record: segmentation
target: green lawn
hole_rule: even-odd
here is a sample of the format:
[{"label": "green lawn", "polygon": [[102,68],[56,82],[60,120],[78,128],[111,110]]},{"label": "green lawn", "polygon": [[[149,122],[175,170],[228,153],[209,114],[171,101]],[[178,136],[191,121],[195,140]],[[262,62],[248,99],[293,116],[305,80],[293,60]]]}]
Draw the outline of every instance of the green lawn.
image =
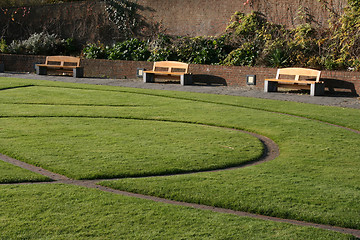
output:
[{"label": "green lawn", "polygon": [[[179,200],[275,216],[360,229],[360,151],[360,134],[314,120],[332,123],[360,130],[360,110],[307,104],[229,96],[88,85],[42,81],[0,78],[0,107],[0,152],[16,158],[74,178],[83,179],[121,177],[125,178],[117,181],[103,181],[103,185],[119,189]],[[280,146],[280,156],[273,161],[242,169],[210,173],[197,173],[188,175],[144,178],[128,178],[135,176],[148,176],[226,167],[249,161],[261,155],[262,147],[259,141],[242,132],[221,128],[215,126],[246,130],[270,137]],[[280,114],[287,113],[295,116]],[[303,116],[308,119],[295,117]]]},{"label": "green lawn", "polygon": [[215,169],[238,165],[244,162],[256,159],[262,154],[262,144],[258,139],[247,134],[232,130],[191,124],[138,120],[133,120],[110,118],[70,118],[66,117],[52,118],[37,117],[35,118],[0,118],[0,125],[7,127],[0,132],[0,146],[1,151],[16,158],[67,176],[76,179],[84,179],[107,178],[137,176],[162,175],[174,173]]},{"label": "green lawn", "polygon": [[43,185],[0,186],[0,230],[1,234],[0,239],[126,239],[271,239],[350,239],[351,236],[324,230],[307,227],[301,227],[288,224],[278,223],[201,210],[165,204],[107,193],[96,190],[68,185],[54,184],[41,184]]},{"label": "green lawn", "polygon": [[0,159],[0,184],[2,183],[6,183],[27,182],[47,181],[51,180],[50,179],[46,177],[39,174],[34,173],[19,167],[13,165],[2,161]]}]

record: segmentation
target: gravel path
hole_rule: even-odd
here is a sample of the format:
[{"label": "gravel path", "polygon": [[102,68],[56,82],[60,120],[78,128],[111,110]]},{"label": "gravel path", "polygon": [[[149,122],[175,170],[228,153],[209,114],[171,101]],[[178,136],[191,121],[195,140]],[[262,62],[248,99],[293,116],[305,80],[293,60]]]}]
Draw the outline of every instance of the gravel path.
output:
[{"label": "gravel path", "polygon": [[351,97],[343,93],[329,94],[325,96],[318,96],[314,97],[307,94],[291,93],[283,93],[279,92],[271,93],[264,93],[263,91],[249,87],[250,88],[245,88],[222,86],[191,85],[187,86],[181,86],[180,84],[164,83],[143,83],[141,79],[116,79],[94,78],[77,78],[62,76],[45,76],[27,73],[0,73],[0,77],[12,77],[30,79],[35,79],[68,82],[101,85],[118,86],[139,88],[163,90],[183,91],[205,93],[227,95],[250,97],[288,101],[292,101],[299,102],[322,105],[343,107],[360,109],[360,97]]}]

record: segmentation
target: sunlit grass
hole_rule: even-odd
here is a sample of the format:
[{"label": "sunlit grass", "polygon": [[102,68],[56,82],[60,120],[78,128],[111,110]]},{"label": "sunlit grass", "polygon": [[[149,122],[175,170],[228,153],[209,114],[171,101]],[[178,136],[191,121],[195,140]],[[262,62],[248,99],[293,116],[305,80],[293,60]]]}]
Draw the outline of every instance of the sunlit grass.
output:
[{"label": "sunlit grass", "polygon": [[191,124],[153,121],[119,119],[113,118],[68,118],[64,117],[54,118],[35,117],[37,118],[0,118],[0,125],[5,126],[0,133],[0,149],[4,153],[33,164],[67,176],[72,178],[81,179],[108,178],[121,177],[159,175],[224,168],[238,165],[245,162],[257,159],[262,153],[263,147],[259,140],[247,134],[232,130]]},{"label": "sunlit grass", "polygon": [[350,239],[351,236],[329,231],[307,227],[303,227],[230,215],[159,203],[151,201],[122,196],[90,189],[67,185],[47,184],[43,185],[0,186],[0,225],[1,239],[133,239],[317,239]]},{"label": "sunlit grass", "polygon": [[[258,141],[241,133],[208,126],[220,126],[251,131],[270,137],[280,146],[280,156],[272,161],[248,168],[214,173],[200,173],[184,176],[172,176],[141,179],[130,178],[102,184],[120,189],[179,200],[282,217],[360,229],[360,177],[359,173],[360,165],[359,134],[314,120],[320,120],[360,130],[360,110],[307,104],[217,95],[87,85],[11,79],[12,84],[28,84],[34,87],[14,88],[0,91],[0,115],[3,128],[0,132],[2,152],[57,172],[78,178],[121,177],[152,175],[182,171],[197,171],[199,164],[195,159],[201,159],[202,155],[216,163],[212,168],[234,165],[218,156],[228,156],[239,163],[248,151],[248,161],[259,155],[261,148]],[[191,157],[178,165],[174,158],[168,158],[160,171],[148,170],[157,168],[142,158],[141,165],[134,159],[151,153],[152,149],[156,149],[151,161],[158,162],[170,155],[176,156],[189,155],[193,151],[201,154],[196,157]],[[126,172],[116,159],[122,154],[114,155],[110,152],[121,147],[127,158],[134,158],[129,163]],[[121,145],[117,140],[124,135],[126,139],[134,139],[130,144]],[[196,137],[201,137],[201,149],[192,144],[186,146],[186,142],[196,142]],[[2,85],[5,89],[8,79],[0,79]],[[296,116],[290,116],[273,112],[289,113]],[[206,166],[204,160],[199,160],[202,167]],[[245,146],[243,150],[233,146]],[[305,115],[308,119],[296,117]],[[137,144],[143,142],[141,149]],[[182,149],[183,145],[191,148]],[[205,127],[197,124],[210,125]],[[240,161],[235,156],[241,156]],[[145,175],[143,169],[148,171]]]},{"label": "sunlit grass", "polygon": [[27,170],[21,168],[8,163],[4,162],[0,160],[0,183],[6,183],[27,182],[47,181],[51,180],[50,179],[46,177],[39,174],[36,174]]}]

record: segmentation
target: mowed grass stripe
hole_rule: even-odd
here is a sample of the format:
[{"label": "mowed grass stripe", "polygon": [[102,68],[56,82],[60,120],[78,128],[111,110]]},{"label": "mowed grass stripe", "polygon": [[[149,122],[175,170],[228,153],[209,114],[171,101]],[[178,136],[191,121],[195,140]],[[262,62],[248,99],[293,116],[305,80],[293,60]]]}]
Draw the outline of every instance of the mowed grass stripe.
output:
[{"label": "mowed grass stripe", "polygon": [[179,123],[118,119],[54,118],[0,118],[0,125],[6,126],[0,133],[0,139],[1,151],[15,158],[75,179],[88,179],[161,175],[217,169],[235,166],[257,159],[262,155],[263,147],[261,142],[253,136],[233,130]]},{"label": "mowed grass stripe", "polygon": [[[158,97],[162,97],[205,102],[220,104],[226,104],[234,106],[277,112],[286,113],[311,118],[360,130],[360,120],[358,120],[359,113],[358,109],[322,106],[318,105],[291,102],[275,100],[260,99],[245,97],[238,97],[213,94],[207,94],[188,92],[153,90],[146,89],[122,88],[118,88],[110,86],[105,86],[57,82],[41,80],[36,80],[9,78],[0,78],[0,86],[25,85],[50,88],[58,88],[74,90],[93,90],[107,92],[130,93],[138,95],[144,95]],[[338,113],[340,111],[343,117],[339,119],[335,113]]]},{"label": "mowed grass stripe", "polygon": [[9,183],[30,182],[37,182],[48,181],[51,180],[47,177],[32,172],[13,165],[9,163],[4,162],[0,160],[0,184]]},{"label": "mowed grass stripe", "polygon": [[109,86],[105,86],[81,84],[45,81],[43,80],[34,80],[10,78],[0,78],[0,84],[6,85],[7,84],[31,84],[35,86],[41,86],[49,88],[53,88],[85,90],[99,90],[104,92],[130,93],[138,96],[143,95],[155,97],[162,97],[183,100],[197,101],[218,104],[228,105],[260,110],[290,114],[318,120],[358,130],[360,130],[360,114],[358,109],[325,106],[276,100],[260,99],[245,97],[238,97],[213,94],[207,94],[188,92],[153,90],[146,89],[120,88]]},{"label": "mowed grass stripe", "polygon": [[352,239],[349,235],[308,227],[303,227],[287,224],[236,216],[229,214],[224,214],[165,204],[107,193],[92,189],[67,185],[52,184],[52,185],[0,186],[0,200],[2,204],[0,210],[0,225],[1,237],[5,239],[118,239],[275,239]]}]

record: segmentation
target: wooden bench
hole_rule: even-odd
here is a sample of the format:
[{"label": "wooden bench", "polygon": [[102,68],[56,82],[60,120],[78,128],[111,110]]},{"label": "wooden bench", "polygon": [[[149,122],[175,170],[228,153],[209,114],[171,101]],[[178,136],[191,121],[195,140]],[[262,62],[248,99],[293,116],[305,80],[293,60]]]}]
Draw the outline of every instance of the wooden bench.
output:
[{"label": "wooden bench", "polygon": [[[325,85],[323,81],[320,80],[321,71],[316,70],[312,69],[300,68],[284,68],[277,70],[276,79],[265,79],[264,86],[264,92],[274,92],[278,91],[278,87],[288,88],[295,89],[306,89],[310,90],[310,96],[317,96],[324,95],[324,89]],[[280,78],[281,75],[285,75],[288,76],[284,78]],[[295,79],[290,79],[289,76],[295,76]],[[310,76],[313,79],[309,79]],[[305,79],[299,79],[303,77]]]},{"label": "wooden bench", "polygon": [[158,62],[154,62],[153,66],[153,70],[145,71],[144,72],[143,77],[143,81],[146,83],[155,81],[155,76],[158,78],[179,78],[180,80],[181,85],[189,85],[193,83],[192,76],[188,71],[189,65],[190,64],[174,61],[162,61]]},{"label": "wooden bench", "polygon": [[45,64],[36,64],[36,74],[41,75],[47,75],[47,72],[50,71],[65,74],[72,74],[75,78],[83,77],[83,67],[80,67],[80,58],[68,56],[48,56],[47,55]]}]

